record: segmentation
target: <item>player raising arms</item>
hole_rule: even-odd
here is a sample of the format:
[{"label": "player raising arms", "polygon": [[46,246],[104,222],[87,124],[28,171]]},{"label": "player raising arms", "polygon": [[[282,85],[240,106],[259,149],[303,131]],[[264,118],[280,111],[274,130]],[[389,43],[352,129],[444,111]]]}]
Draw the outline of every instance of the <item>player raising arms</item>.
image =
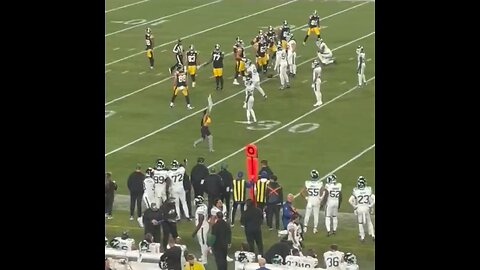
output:
[{"label": "player raising arms", "polygon": [[192,87],[194,88],[196,84],[195,79],[196,71],[197,69],[198,53],[194,48],[194,44],[190,45],[189,49],[186,54],[187,62],[187,71],[189,74],[192,81]]},{"label": "player raising arms", "polygon": [[210,60],[206,63],[205,62],[204,66],[209,64],[213,62],[213,76],[215,77],[216,83],[216,90],[223,90],[224,81],[223,76],[223,64],[224,54],[220,49],[220,45],[216,44],[213,51],[212,52],[212,56]]},{"label": "player raising arms", "polygon": [[146,28],[145,38],[146,48],[146,53],[148,60],[149,58],[150,65],[150,69],[153,69],[154,65],[153,50],[154,44],[153,39],[154,41],[154,37],[152,33],[151,32],[151,28],[147,27],[149,28]]},{"label": "player raising arms", "polygon": [[242,77],[245,76],[245,62],[242,60],[245,58],[245,54],[243,45],[243,40],[240,40],[238,36],[234,48],[234,54],[236,66],[235,64],[235,75],[233,83],[234,85],[238,85],[240,84],[237,80],[238,76],[241,75]]},{"label": "player raising arms", "polygon": [[290,33],[290,26],[289,26],[287,21],[285,20],[284,20],[280,30],[280,35],[281,45],[283,49],[286,49],[287,45],[287,41],[286,39],[287,37]]},{"label": "player raising arms", "polygon": [[317,11],[316,9],[310,17],[309,16],[308,23],[309,27],[306,35],[303,42],[303,45],[305,45],[307,40],[309,36],[312,32],[316,34],[318,40],[319,38],[320,40],[320,29],[319,25],[320,19],[317,13]]},{"label": "player raising arms", "polygon": [[187,105],[187,109],[191,110],[193,108],[190,103],[189,92],[188,94],[187,76],[184,70],[184,66],[180,64],[177,68],[177,72],[175,73],[174,80],[174,89],[170,104],[170,107],[173,108],[174,104],[174,102],[177,96],[179,91],[182,91],[182,93],[185,97]]}]

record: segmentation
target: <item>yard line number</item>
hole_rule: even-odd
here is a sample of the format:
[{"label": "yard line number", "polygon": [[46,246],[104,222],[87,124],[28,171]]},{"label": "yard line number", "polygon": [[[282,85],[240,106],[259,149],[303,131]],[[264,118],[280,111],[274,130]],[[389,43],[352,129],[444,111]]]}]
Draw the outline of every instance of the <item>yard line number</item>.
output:
[{"label": "yard line number", "polygon": [[[288,131],[292,133],[307,133],[312,131],[318,128],[319,127],[319,123],[299,123],[289,128]],[[255,126],[247,126],[246,128],[250,130],[269,130],[281,124],[281,122],[280,121],[272,120],[262,120],[257,122]]]}]

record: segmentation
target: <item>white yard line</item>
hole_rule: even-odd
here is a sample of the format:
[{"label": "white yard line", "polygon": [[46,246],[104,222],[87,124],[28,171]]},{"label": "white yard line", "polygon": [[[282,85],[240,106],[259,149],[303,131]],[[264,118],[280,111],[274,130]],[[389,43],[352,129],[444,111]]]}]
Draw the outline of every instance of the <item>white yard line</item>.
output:
[{"label": "white yard line", "polygon": [[[159,81],[146,86],[142,88],[120,97],[114,99],[105,103],[105,107],[106,106],[121,100],[133,95],[141,92],[149,88],[169,80],[172,78],[170,76]],[[345,9],[334,13],[327,16],[320,20],[324,20],[330,18],[348,11],[366,4],[366,2]],[[292,31],[295,31],[307,25],[305,25],[292,29]],[[233,54],[233,52],[232,52],[225,54],[225,58],[226,57]],[[246,49],[251,47],[251,45],[250,45],[246,47],[244,48]],[[297,58],[301,57],[301,55],[300,54]],[[213,79],[213,76],[209,77]],[[202,64],[202,65],[206,63],[206,62]]]},{"label": "white yard line", "polygon": [[127,28],[116,31],[111,33],[105,34],[105,38],[106,37],[123,32],[138,27],[149,24],[168,18],[175,16],[194,10],[207,6],[221,2],[223,0],[215,0],[217,1],[207,3],[202,5],[198,6],[188,9],[172,14],[162,17],[143,23],[137,24]]},{"label": "white yard line", "polygon": [[[282,126],[267,134],[260,138],[250,143],[255,144],[271,136],[281,130],[287,127],[301,119],[309,115],[340,98],[357,89],[357,85],[347,91],[324,103],[320,106],[313,109],[302,115]],[[239,153],[244,151],[244,147],[243,147],[238,150],[230,154],[219,160],[208,166],[208,168],[212,167]],[[366,81],[368,82],[376,78],[375,77],[375,76]]]},{"label": "white yard line", "polygon": [[[105,158],[106,157],[123,149],[145,139],[156,134],[157,133],[164,130],[185,120],[203,111],[205,108],[199,110],[181,118],[161,128],[154,131],[135,140],[122,146],[115,149],[105,154]],[[332,49],[333,52],[339,49],[349,45],[363,39],[375,34],[375,31],[356,39],[342,45],[336,48]],[[244,93],[243,88],[236,93],[229,96],[213,104],[217,105],[238,95]],[[317,57],[312,58],[307,60],[297,65],[298,66],[308,63]],[[270,80],[273,78],[269,78],[261,82],[262,83]],[[327,101],[323,106],[329,103]],[[321,108],[317,107],[316,109]],[[273,76],[276,77],[277,75]]]},{"label": "white yard line", "polygon": [[[208,32],[227,25],[232,24],[245,19],[276,9],[284,6],[287,5],[297,2],[299,0],[292,0],[290,1],[261,11],[245,16],[241,17],[231,21],[200,31],[196,32],[196,33],[181,37],[182,40]],[[122,61],[133,57],[144,53],[144,50],[139,52],[131,55],[105,64],[105,66],[108,66]],[[154,47],[154,49],[163,47],[170,44],[177,42],[177,39],[164,43]]]},{"label": "white yard line", "polygon": [[122,6],[108,10],[105,11],[105,14],[110,12],[122,9],[128,7],[139,4],[150,1],[151,0],[143,0],[141,1],[140,1],[133,3]]}]

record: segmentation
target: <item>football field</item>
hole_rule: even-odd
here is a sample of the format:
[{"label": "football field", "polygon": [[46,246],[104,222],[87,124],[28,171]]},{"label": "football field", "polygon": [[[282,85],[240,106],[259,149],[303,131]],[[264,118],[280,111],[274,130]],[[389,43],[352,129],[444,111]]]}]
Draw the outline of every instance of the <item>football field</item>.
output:
[{"label": "football field", "polygon": [[[375,268],[375,246],[369,237],[363,244],[358,239],[358,228],[347,200],[358,176],[363,175],[375,192],[375,1],[266,0],[105,0],[105,169],[112,172],[119,186],[117,194],[128,194],[126,180],[138,162],[144,167],[153,166],[156,158],[163,158],[168,164],[174,159],[181,161],[186,158],[190,161],[186,169],[189,173],[198,156],[205,157],[207,165],[219,168],[223,161],[234,175],[240,170],[245,171],[245,159],[243,148],[247,143],[256,143],[260,159],[266,159],[284,188],[284,193],[297,193],[309,177],[310,170],[317,169],[322,177],[335,171],[338,181],[343,184],[343,199],[337,236],[327,237],[322,213],[317,234],[306,233],[305,248],[312,248],[321,256],[333,242],[338,244],[341,251],[354,253],[362,270]],[[255,53],[249,43],[261,29],[266,33],[268,26],[279,27],[284,20],[288,21],[297,43],[297,76],[290,79],[291,88],[279,91],[280,81],[277,75],[272,78],[261,76],[262,86],[268,96],[265,100],[256,92],[254,109],[258,120],[257,124],[246,124],[246,114],[242,106],[245,97],[242,86],[232,85],[235,67],[232,48],[237,35],[245,42],[247,59],[255,60]],[[192,43],[199,54],[199,63],[207,62],[216,43],[226,55],[223,70],[225,86],[221,91],[216,91],[211,64],[197,70],[196,88],[188,87],[193,110],[187,110],[183,96],[179,94],[173,108],[169,107],[173,82],[167,69],[176,62],[172,50],[178,38],[182,38],[184,50]],[[307,20],[315,9],[320,15],[321,35],[336,59],[336,63],[322,67],[322,106],[314,108],[315,98],[312,89],[312,62],[316,57],[315,35],[311,35],[305,46],[301,45],[306,34]],[[106,235],[110,239],[127,229],[137,242],[142,239],[143,230],[133,221],[128,220],[129,214],[121,203],[122,197],[117,196],[113,220],[106,220]],[[209,153],[206,141],[193,148],[193,141],[200,136],[200,121],[210,93],[214,102],[211,128],[215,152]],[[359,45],[363,46],[366,54],[366,86],[358,88],[355,48]],[[199,245],[190,237],[194,224],[183,220],[177,227],[188,248],[198,256]],[[144,34],[147,27],[151,27],[154,38],[155,69],[151,70],[145,52]],[[236,220],[232,248],[228,251],[231,257],[245,237]],[[264,230],[265,251],[278,239],[275,231]],[[305,208],[305,201],[299,197],[293,204],[298,208]],[[206,269],[216,269],[212,255]],[[272,67],[268,74],[276,74]],[[233,263],[229,263],[229,269],[233,269]]]}]

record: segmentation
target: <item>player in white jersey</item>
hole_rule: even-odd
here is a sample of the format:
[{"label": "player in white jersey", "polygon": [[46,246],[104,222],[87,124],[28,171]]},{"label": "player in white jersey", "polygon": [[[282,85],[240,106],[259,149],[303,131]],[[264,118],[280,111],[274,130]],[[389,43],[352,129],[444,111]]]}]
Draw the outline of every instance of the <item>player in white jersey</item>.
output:
[{"label": "player in white jersey", "polygon": [[287,39],[287,58],[288,68],[292,77],[295,77],[296,73],[296,41],[294,38],[292,33],[291,33],[287,36],[286,41]]},{"label": "player in white jersey", "polygon": [[139,252],[143,253],[147,253],[160,254],[160,243],[157,243],[153,242],[153,236],[150,232],[145,235],[145,239],[140,242],[139,245]]},{"label": "player in white jersey", "polygon": [[207,243],[207,238],[209,229],[208,218],[208,207],[204,203],[204,199],[200,194],[193,200],[196,206],[195,217],[195,224],[196,226],[192,234],[192,238],[197,237],[201,250],[201,257],[199,260],[203,264],[207,264],[207,258],[209,250]]},{"label": "player in white jersey", "polygon": [[324,262],[326,266],[326,270],[342,270],[342,268],[344,260],[344,252],[338,251],[338,246],[334,244],[332,244],[329,251],[328,251],[323,254],[324,260]]},{"label": "player in white jersey", "polygon": [[190,219],[188,208],[186,201],[186,196],[184,187],[183,183],[183,179],[185,174],[185,168],[179,164],[178,160],[173,160],[171,164],[171,168],[169,171],[169,177],[171,185],[170,192],[171,196],[175,197],[175,202],[176,210],[178,214],[177,219],[180,219],[180,204],[181,202],[185,216]]},{"label": "player in white jersey", "polygon": [[315,59],[312,64],[312,70],[313,68],[312,77],[312,88],[314,92],[316,99],[316,103],[313,105],[314,107],[319,106],[323,104],[322,100],[321,87],[321,74],[322,70],[320,62],[318,59]]},{"label": "player in white jersey", "polygon": [[361,87],[362,85],[366,85],[367,83],[365,76],[365,69],[366,65],[365,58],[365,54],[363,46],[358,46],[356,51],[357,55],[357,70],[358,82],[358,86]]},{"label": "player in white jersey", "polygon": [[254,123],[258,122],[257,121],[255,113],[253,109],[254,101],[254,85],[252,80],[248,77],[247,77],[245,81],[245,87],[246,85],[245,92],[245,99],[244,103],[243,108],[246,109],[247,123],[249,124],[251,123],[250,118],[252,118],[253,122]]},{"label": "player in white jersey", "polygon": [[[250,77],[253,83],[254,88],[259,91],[262,96],[266,99],[267,97],[263,89],[260,85],[260,78],[258,73],[257,68],[254,64],[252,64],[250,59],[245,59],[246,75],[246,76]],[[246,77],[243,78],[246,79]]]},{"label": "player in white jersey", "polygon": [[210,213],[211,217],[211,224],[215,223],[216,217],[217,212],[222,212],[223,214],[223,219],[228,222],[227,215],[227,211],[226,207],[223,203],[221,199],[216,199],[214,202],[214,204],[211,209]]},{"label": "player in white jersey", "polygon": [[363,176],[359,176],[357,180],[357,187],[354,188],[351,197],[349,198],[349,202],[352,206],[354,208],[354,212],[357,216],[358,221],[359,225],[359,236],[361,241],[364,241],[365,237],[364,224],[368,224],[368,232],[374,241],[375,240],[375,236],[373,224],[371,220],[370,211],[373,207],[375,203],[375,196],[372,191],[370,186],[366,186],[366,181]]},{"label": "player in white jersey", "polygon": [[303,240],[301,237],[301,227],[299,223],[299,215],[295,213],[291,216],[291,217],[290,221],[287,226],[287,231],[288,233],[287,240],[292,241],[293,245],[293,249],[294,248],[301,250],[301,243]]},{"label": "player in white jersey", "polygon": [[144,192],[143,196],[143,200],[147,208],[150,208],[150,204],[153,202],[156,202],[155,195],[155,184],[153,178],[152,179],[153,174],[153,170],[152,168],[148,168],[145,173],[145,178],[143,182]]},{"label": "player in white jersey", "polygon": [[130,251],[135,249],[135,240],[132,238],[130,238],[127,232],[123,232],[122,236],[120,237],[116,237],[110,241],[110,246],[113,248],[126,251]]},{"label": "player in white jersey", "polygon": [[169,178],[168,180],[169,172],[166,168],[164,161],[162,159],[158,159],[157,162],[156,166],[153,172],[153,176],[152,177],[155,183],[155,191],[156,203],[157,207],[160,207],[167,199],[167,192],[169,184]]},{"label": "player in white jersey", "polygon": [[278,44],[277,48],[275,65],[274,70],[276,70],[279,74],[281,85],[280,89],[282,90],[286,88],[290,88],[289,82],[289,78],[287,73],[288,65],[287,58],[287,54],[285,50],[279,45]]},{"label": "player in white jersey", "polygon": [[344,254],[344,260],[345,262],[343,266],[344,267],[343,270],[359,270],[359,265],[358,267],[356,256],[353,254],[349,252]]},{"label": "player in white jersey", "polygon": [[[326,192],[325,218],[325,225],[327,229],[327,236],[329,236],[336,233],[336,231],[338,224],[338,210],[340,206],[342,199],[342,194],[341,192],[342,184],[336,182],[336,176],[334,174],[327,176],[327,181],[325,185]],[[331,228],[331,223],[333,223],[333,228]]]},{"label": "player in white jersey", "polygon": [[317,55],[322,64],[327,65],[335,62],[335,60],[333,57],[332,51],[331,51],[323,40],[324,39],[318,39],[316,42],[316,44],[318,48]]},{"label": "player in white jersey", "polygon": [[310,256],[301,256],[287,255],[285,259],[285,265],[289,267],[309,268],[315,268],[318,264],[318,259]]},{"label": "player in white jersey", "polygon": [[[307,232],[307,228],[309,219],[313,211],[314,221],[313,232],[314,234],[318,232],[317,228],[319,219],[319,215],[321,203],[323,196],[323,184],[320,180],[319,174],[317,170],[313,170],[310,172],[311,180],[305,181],[305,186],[300,193],[307,201],[306,211],[304,219],[304,233]],[[308,196],[304,196],[306,191]]]}]

